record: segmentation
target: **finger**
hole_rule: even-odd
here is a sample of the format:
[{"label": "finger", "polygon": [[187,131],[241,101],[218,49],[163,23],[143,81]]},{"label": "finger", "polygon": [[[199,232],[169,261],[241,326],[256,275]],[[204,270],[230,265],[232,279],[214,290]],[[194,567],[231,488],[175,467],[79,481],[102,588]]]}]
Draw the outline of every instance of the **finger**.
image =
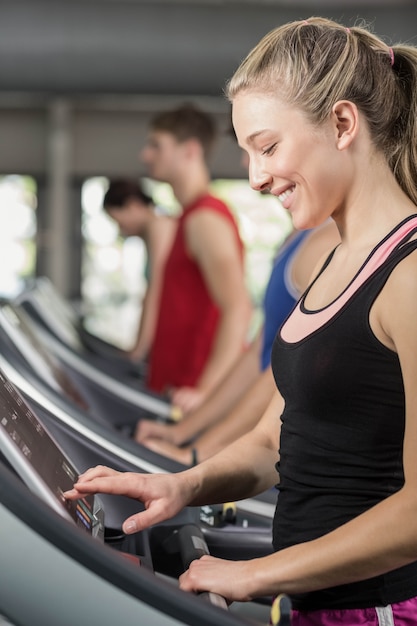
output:
[{"label": "finger", "polygon": [[89,487],[85,488],[81,488],[81,485],[88,485],[88,482],[95,478],[97,476],[114,476],[120,473],[104,466],[97,466],[89,469],[87,471],[79,475],[77,480],[74,485],[73,489],[67,491],[63,494],[66,499],[74,499],[82,497],[92,492]]},{"label": "finger", "polygon": [[199,558],[191,562],[189,567],[179,578],[179,587],[185,591],[197,592],[200,591],[211,591],[210,585],[208,583],[207,575],[210,573],[211,567],[215,560],[214,558],[209,555],[204,555]]},{"label": "finger", "polygon": [[89,494],[79,492],[77,489],[72,489],[67,491],[63,492],[63,497],[68,500],[72,500],[81,498]]},{"label": "finger", "polygon": [[132,534],[141,531],[161,522],[166,520],[167,517],[165,505],[156,504],[149,507],[149,508],[126,519],[123,524],[122,529],[125,534]]},{"label": "finger", "polygon": [[81,477],[74,485],[74,489],[82,493],[88,494],[99,493],[106,493],[116,495],[125,495],[134,498],[140,498],[141,492],[142,479],[140,474],[114,472],[114,474],[96,476],[95,474],[91,474],[85,477]]},{"label": "finger", "polygon": [[143,426],[139,426],[136,432],[136,440],[146,446],[146,440],[150,438],[161,439],[165,439],[168,434],[168,430],[166,426],[162,424],[153,423],[149,421],[148,423],[143,423]]},{"label": "finger", "polygon": [[194,576],[190,575],[190,570],[187,571],[180,575],[178,582],[179,582],[179,588],[184,591],[189,592],[196,593],[200,591],[209,591],[200,585],[198,581]]},{"label": "finger", "polygon": [[185,414],[189,413],[193,406],[194,402],[191,397],[183,396],[176,399],[176,404],[184,413]]},{"label": "finger", "polygon": [[120,475],[122,473],[105,466],[99,465],[89,469],[82,473],[78,477],[78,483],[82,479],[83,481],[91,479],[96,477],[100,477]]},{"label": "finger", "polygon": [[156,438],[150,438],[152,437],[148,438],[144,441],[144,445],[149,449],[159,453],[164,453],[170,446],[170,444],[164,440],[163,440]]}]

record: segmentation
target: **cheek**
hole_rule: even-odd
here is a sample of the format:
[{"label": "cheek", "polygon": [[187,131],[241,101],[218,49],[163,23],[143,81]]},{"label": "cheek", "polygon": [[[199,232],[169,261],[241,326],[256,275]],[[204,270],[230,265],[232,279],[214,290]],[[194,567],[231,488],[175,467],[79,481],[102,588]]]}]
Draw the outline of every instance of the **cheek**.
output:
[{"label": "cheek", "polygon": [[314,181],[315,186],[317,186],[327,193],[332,193],[337,185],[342,174],[339,159],[339,154],[333,150],[329,150],[327,146],[313,145],[305,147],[304,154],[300,157],[303,161],[303,171],[308,172],[310,179]]}]

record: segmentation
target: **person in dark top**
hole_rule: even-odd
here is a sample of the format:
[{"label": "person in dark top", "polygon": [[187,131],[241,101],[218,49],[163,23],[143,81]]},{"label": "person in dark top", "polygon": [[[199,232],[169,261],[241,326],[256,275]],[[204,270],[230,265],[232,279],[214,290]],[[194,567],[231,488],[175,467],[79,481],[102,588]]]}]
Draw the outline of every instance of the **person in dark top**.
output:
[{"label": "person in dark top", "polygon": [[417,348],[417,48],[410,45],[388,45],[364,27],[347,28],[331,20],[315,17],[278,27],[265,36],[242,63],[226,88],[233,107],[233,122],[240,146],[248,152],[251,186],[278,195],[297,229],[312,228],[331,217],[337,226],[342,240],[312,273],[313,280],[277,334],[272,353],[272,366],[278,390],[257,428],[221,452],[193,468],[171,476],[120,474],[109,468],[92,468],[81,477],[67,497],[100,491],[124,494],[145,502],[145,510],[125,520],[124,530],[132,533],[175,514],[186,505],[238,500],[280,483],[273,532],[274,553],[265,557],[246,561],[228,561],[207,556],[193,562],[179,580],[182,590],[220,592],[230,601],[286,592],[293,600],[292,626],[378,625],[407,626],[417,623]]},{"label": "person in dark top", "polygon": [[177,220],[155,204],[152,199],[143,189],[140,183],[134,179],[122,178],[118,178],[110,180],[103,199],[103,208],[117,224],[121,235],[125,237],[138,236],[144,241],[147,256],[146,263],[146,273],[147,287],[142,303],[138,328],[132,348],[128,350],[126,356],[135,363],[143,362],[148,357],[153,341],[155,330],[155,321],[158,314],[163,272],[166,259],[170,251],[177,228]]}]

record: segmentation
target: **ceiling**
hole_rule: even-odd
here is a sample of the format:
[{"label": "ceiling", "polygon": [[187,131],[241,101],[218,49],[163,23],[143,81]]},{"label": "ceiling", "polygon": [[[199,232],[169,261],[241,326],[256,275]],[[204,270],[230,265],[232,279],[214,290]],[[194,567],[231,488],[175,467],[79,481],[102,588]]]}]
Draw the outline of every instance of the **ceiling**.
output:
[{"label": "ceiling", "polygon": [[65,94],[75,95],[108,94],[221,96],[224,84],[240,61],[261,36],[278,24],[295,19],[306,19],[312,14],[332,17],[350,26],[361,18],[371,24],[374,30],[389,42],[408,41],[417,43],[417,0],[299,0],[12,0],[0,0],[0,98],[10,94]]}]

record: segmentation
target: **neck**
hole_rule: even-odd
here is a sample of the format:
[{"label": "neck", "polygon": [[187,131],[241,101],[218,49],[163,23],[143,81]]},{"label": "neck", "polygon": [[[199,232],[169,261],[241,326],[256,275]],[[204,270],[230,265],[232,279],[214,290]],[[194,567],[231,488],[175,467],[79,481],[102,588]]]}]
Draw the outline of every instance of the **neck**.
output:
[{"label": "neck", "polygon": [[417,212],[416,207],[400,187],[389,169],[385,168],[383,175],[373,180],[371,170],[368,174],[367,185],[363,184],[360,191],[356,195],[348,208],[343,211],[341,215],[333,216],[341,234],[342,242],[348,249],[354,247],[361,247],[368,249],[375,245],[391,230],[406,217]]},{"label": "neck", "polygon": [[171,183],[174,195],[182,207],[187,206],[209,191],[210,181],[210,175],[207,168],[201,168],[197,171],[193,171],[189,169],[184,175]]},{"label": "neck", "polygon": [[154,211],[154,208],[151,208],[147,214],[146,219],[143,223],[141,231],[139,235],[145,242],[147,242],[149,237],[149,233],[151,229],[152,225],[157,218],[158,217]]}]

